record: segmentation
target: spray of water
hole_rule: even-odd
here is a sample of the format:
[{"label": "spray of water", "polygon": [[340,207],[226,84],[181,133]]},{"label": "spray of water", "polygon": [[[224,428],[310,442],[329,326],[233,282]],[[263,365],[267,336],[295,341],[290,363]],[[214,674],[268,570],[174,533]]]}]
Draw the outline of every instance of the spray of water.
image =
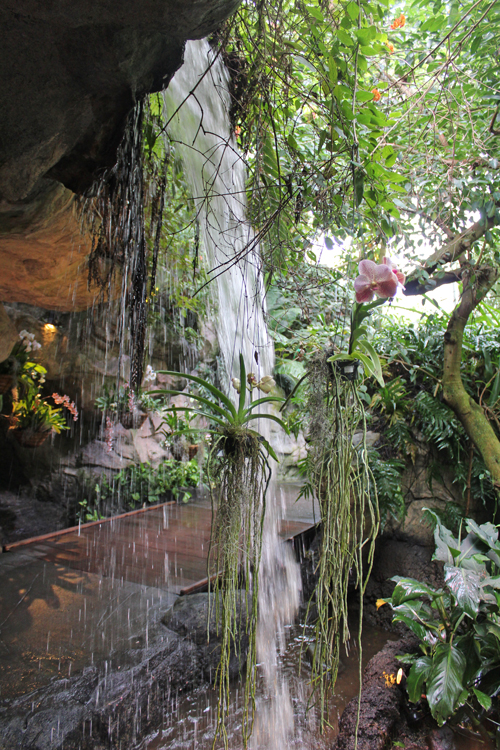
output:
[{"label": "spray of water", "polygon": [[[187,43],[184,63],[165,92],[165,104],[169,135],[182,159],[185,175],[194,199],[202,243],[217,293],[218,316],[217,333],[228,385],[232,376],[238,374],[235,368],[239,353],[243,353],[247,370],[254,369],[257,379],[272,372],[274,351],[264,320],[264,298],[259,250],[252,230],[246,219],[245,166],[230,130],[229,113],[230,102],[227,71],[205,40]],[[286,684],[280,675],[277,652],[284,647],[284,626],[293,621],[299,604],[300,580],[298,569],[289,548],[278,540],[277,531],[280,512],[272,486],[268,498],[259,581],[259,622],[257,634],[257,656],[267,691],[257,707],[252,743],[255,749],[284,750],[293,727],[293,713]],[[266,419],[256,427],[266,437]]]}]

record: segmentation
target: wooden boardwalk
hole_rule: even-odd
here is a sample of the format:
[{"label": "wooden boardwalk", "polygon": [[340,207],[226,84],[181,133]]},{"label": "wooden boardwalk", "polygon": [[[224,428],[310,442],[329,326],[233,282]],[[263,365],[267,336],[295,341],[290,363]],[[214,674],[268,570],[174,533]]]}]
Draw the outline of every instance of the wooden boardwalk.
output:
[{"label": "wooden boardwalk", "polygon": [[[26,694],[55,678],[61,678],[93,664],[104,664],[112,655],[120,660],[130,649],[143,647],[150,623],[156,622],[180,595],[207,589],[207,559],[210,538],[211,508],[202,501],[186,505],[163,504],[109,519],[7,545],[0,557],[0,699]],[[284,503],[288,517],[281,525],[280,534],[283,539],[296,539],[314,526],[314,513],[294,502],[298,493],[293,486]]]},{"label": "wooden boardwalk", "polygon": [[[201,505],[179,505],[175,503],[167,503],[122,515],[114,518],[82,525],[78,527],[5,546],[5,552],[22,551],[37,558],[63,567],[112,579],[122,583],[127,582],[163,589],[175,594],[191,593],[203,589],[207,584],[207,561],[210,543],[211,508]],[[312,528],[313,523],[293,520],[283,520],[279,533],[283,540],[291,540]]]}]

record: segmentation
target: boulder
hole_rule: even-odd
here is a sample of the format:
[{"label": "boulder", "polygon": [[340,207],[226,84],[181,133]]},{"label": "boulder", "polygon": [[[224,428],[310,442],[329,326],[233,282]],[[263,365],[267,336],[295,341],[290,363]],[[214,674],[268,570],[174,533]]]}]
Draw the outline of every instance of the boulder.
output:
[{"label": "boulder", "polygon": [[143,95],[164,89],[182,62],[185,41],[210,35],[237,7],[240,0],[151,0],[145,4],[130,0],[65,0],[55,3],[40,3],[36,0],[4,0],[0,8],[0,110],[2,114],[0,144],[0,300],[25,302],[54,310],[84,310],[94,302],[95,289],[88,289],[85,262],[90,247],[89,236],[82,235],[75,209],[75,195],[83,194],[100,170],[113,165],[129,112]]},{"label": "boulder", "polygon": [[165,713],[172,704],[167,698],[198,686],[203,680],[194,645],[159,626],[150,628],[148,647],[120,655],[119,666],[102,675],[94,666],[71,678],[53,681],[50,685],[15,700],[4,700],[0,709],[0,750],[11,750],[15,747],[21,750],[107,750],[111,748],[135,746],[147,733],[161,726]]},{"label": "boulder", "polygon": [[[204,678],[213,683],[220,659],[221,647],[221,637],[217,630],[216,595],[212,592],[194,594],[178,598],[172,608],[167,611],[161,620],[164,625],[190,642],[196,645],[199,659],[202,666]],[[251,595],[243,591],[239,591],[237,595],[236,617],[237,621],[238,642],[231,645],[231,651],[229,671],[231,679],[236,679],[242,672],[245,665],[249,642],[247,632],[248,617],[247,612],[251,607]]]},{"label": "boulder", "polygon": [[13,323],[7,313],[3,305],[0,302],[0,362],[4,361],[9,355],[14,345],[18,340],[18,333]]}]

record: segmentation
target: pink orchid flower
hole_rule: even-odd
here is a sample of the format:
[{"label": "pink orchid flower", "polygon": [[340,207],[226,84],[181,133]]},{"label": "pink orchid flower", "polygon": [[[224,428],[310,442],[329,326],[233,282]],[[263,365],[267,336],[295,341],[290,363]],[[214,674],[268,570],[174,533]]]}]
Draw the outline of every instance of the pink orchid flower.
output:
[{"label": "pink orchid flower", "polygon": [[382,262],[389,267],[391,271],[395,274],[398,281],[398,286],[404,287],[405,275],[400,271],[398,269],[394,262],[388,257],[384,257]]},{"label": "pink orchid flower", "polygon": [[370,303],[375,295],[381,298],[390,298],[394,297],[398,288],[398,279],[395,272],[394,273],[386,262],[379,265],[370,260],[364,260],[360,262],[358,267],[360,275],[355,279],[354,286],[357,303]]}]

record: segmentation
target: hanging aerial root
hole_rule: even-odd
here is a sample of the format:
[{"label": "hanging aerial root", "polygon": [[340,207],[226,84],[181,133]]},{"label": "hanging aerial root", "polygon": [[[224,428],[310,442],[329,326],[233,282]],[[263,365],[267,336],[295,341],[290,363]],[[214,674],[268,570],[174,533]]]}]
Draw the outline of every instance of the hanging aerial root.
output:
[{"label": "hanging aerial root", "polygon": [[[319,702],[322,726],[328,721],[327,712],[328,689],[334,687],[338,672],[340,646],[349,640],[347,597],[350,581],[356,585],[362,599],[368,575],[363,568],[363,554],[367,546],[368,573],[372,564],[375,538],[378,530],[378,510],[370,499],[370,474],[367,461],[365,414],[355,383],[347,380],[327,361],[327,355],[321,355],[311,362],[309,374],[309,411],[311,418],[309,431],[310,447],[308,456],[309,478],[319,502],[322,528],[321,552],[317,570],[317,582],[314,594],[317,611],[315,630],[315,644],[312,669],[313,698]],[[354,435],[361,430],[362,442],[355,445]]]},{"label": "hanging aerial root", "polygon": [[[213,585],[213,604],[216,613],[217,635],[221,642],[221,655],[216,677],[219,694],[217,723],[214,741],[221,735],[226,748],[228,741],[225,724],[229,708],[230,680],[230,660],[233,652],[240,650],[242,637],[241,629],[244,624],[248,645],[246,663],[245,702],[243,733],[245,747],[251,732],[255,701],[258,576],[261,554],[266,491],[271,477],[266,455],[256,434],[244,428],[227,428],[217,439],[209,455],[208,468],[209,476],[217,477],[217,490],[212,492],[213,523],[209,559],[209,574],[215,570],[218,574]],[[245,617],[241,616],[243,605],[240,600],[242,587],[245,592]]]}]

